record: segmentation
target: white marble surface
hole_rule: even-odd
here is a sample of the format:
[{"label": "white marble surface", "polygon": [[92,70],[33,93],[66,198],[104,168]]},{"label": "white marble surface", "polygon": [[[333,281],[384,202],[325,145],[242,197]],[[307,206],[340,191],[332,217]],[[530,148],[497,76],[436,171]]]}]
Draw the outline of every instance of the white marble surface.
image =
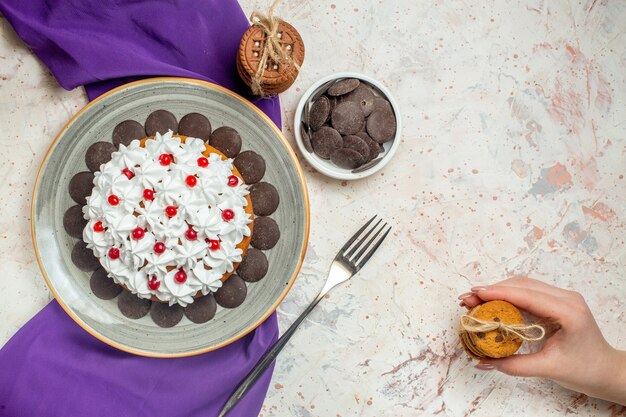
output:
[{"label": "white marble surface", "polygon": [[[454,326],[460,311],[455,296],[473,286],[517,275],[528,275],[584,293],[609,342],[626,349],[625,275],[626,160],[626,3],[620,0],[487,2],[455,1],[322,1],[288,0],[278,11],[302,33],[307,48],[305,64],[295,86],[283,95],[286,134],[292,140],[293,111],[302,92],[318,78],[338,71],[359,71],[379,79],[393,91],[401,107],[405,128],[399,153],[382,172],[365,180],[349,183],[327,179],[305,166],[311,198],[312,229],[309,250],[300,277],[279,311],[281,328],[286,328],[321,287],[331,258],[342,241],[373,213],[381,213],[395,225],[394,234],[356,280],[333,292],[310,316],[279,360],[262,416],[497,416],[556,415],[615,416],[626,414],[626,408],[578,395],[543,380],[523,379],[476,371],[457,343]],[[58,129],[87,102],[82,89],[65,92],[19,40],[4,19],[0,18],[0,144],[5,151],[0,169],[0,345],[52,298],[37,267],[30,239],[29,206],[36,170]],[[245,12],[251,12],[254,2],[242,1]]]}]

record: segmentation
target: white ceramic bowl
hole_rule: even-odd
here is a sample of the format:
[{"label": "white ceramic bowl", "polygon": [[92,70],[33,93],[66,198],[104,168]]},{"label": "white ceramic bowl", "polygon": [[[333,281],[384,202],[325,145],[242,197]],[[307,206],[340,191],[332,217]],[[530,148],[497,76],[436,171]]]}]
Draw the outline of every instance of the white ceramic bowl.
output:
[{"label": "white ceramic bowl", "polygon": [[[349,180],[361,179],[369,176],[381,170],[393,157],[399,147],[401,134],[401,117],[398,105],[390,92],[383,84],[372,78],[362,74],[350,72],[343,72],[330,75],[321,79],[315,83],[305,92],[297,106],[294,121],[294,131],[298,148],[307,161],[318,171],[328,176],[336,179]],[[361,172],[353,173],[352,170],[339,167],[330,161],[324,159],[313,153],[308,152],[303,145],[300,129],[304,109],[306,104],[327,82],[346,78],[356,78],[366,83],[375,89],[383,97],[389,101],[395,114],[397,127],[394,139],[384,144],[384,151],[378,156],[382,158],[379,163]]]}]

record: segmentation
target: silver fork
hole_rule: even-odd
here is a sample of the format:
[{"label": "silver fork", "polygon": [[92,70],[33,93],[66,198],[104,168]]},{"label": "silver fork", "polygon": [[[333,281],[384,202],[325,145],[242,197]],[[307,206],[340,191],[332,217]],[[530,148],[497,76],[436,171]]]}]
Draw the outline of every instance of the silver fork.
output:
[{"label": "silver fork", "polygon": [[346,281],[355,275],[368,261],[386,238],[391,229],[386,222],[381,225],[382,219],[378,220],[373,227],[369,227],[377,217],[376,215],[355,233],[339,251],[333,261],[324,287],[313,301],[268,351],[262,357],[229,398],[218,417],[223,417],[237,404],[263,374],[285,346],[305,318],[328,292],[334,287]]}]

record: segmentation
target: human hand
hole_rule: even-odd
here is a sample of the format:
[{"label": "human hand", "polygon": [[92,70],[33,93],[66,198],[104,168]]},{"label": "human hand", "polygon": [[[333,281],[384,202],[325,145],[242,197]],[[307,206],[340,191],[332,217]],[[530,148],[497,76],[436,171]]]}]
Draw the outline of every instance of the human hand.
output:
[{"label": "human hand", "polygon": [[459,296],[462,306],[472,308],[483,302],[494,300],[504,300],[543,319],[556,324],[556,330],[550,335],[539,352],[528,354],[520,354],[500,359],[484,359],[475,367],[482,370],[497,370],[510,375],[525,377],[541,377],[550,379],[567,388],[592,396],[626,405],[626,352],[614,349],[607,343],[582,295],[576,292],[558,288],[536,280],[527,278],[511,278],[489,286],[472,288],[470,292]]}]

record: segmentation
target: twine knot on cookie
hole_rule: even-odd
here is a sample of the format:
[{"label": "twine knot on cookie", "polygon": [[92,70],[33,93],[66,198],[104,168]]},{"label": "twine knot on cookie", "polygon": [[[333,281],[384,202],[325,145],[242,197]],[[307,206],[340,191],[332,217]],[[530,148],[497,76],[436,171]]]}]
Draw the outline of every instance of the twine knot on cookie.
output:
[{"label": "twine knot on cookie", "polygon": [[507,324],[500,321],[487,321],[476,318],[466,314],[461,317],[460,321],[461,329],[469,333],[485,333],[490,331],[497,330],[506,335],[513,335],[525,341],[538,341],[543,339],[546,333],[545,327],[535,324],[525,325],[527,324]]},{"label": "twine knot on cookie", "polygon": [[266,15],[255,10],[250,16],[250,20],[253,26],[258,26],[263,32],[266,38],[264,44],[256,72],[251,78],[251,87],[252,91],[255,95],[264,96],[265,93],[262,87],[263,81],[263,76],[267,67],[268,61],[277,64],[292,66],[299,72],[300,67],[291,55],[289,47],[283,49],[281,35],[279,31],[279,26],[282,20],[274,15],[274,9],[281,0],[274,0]]}]

